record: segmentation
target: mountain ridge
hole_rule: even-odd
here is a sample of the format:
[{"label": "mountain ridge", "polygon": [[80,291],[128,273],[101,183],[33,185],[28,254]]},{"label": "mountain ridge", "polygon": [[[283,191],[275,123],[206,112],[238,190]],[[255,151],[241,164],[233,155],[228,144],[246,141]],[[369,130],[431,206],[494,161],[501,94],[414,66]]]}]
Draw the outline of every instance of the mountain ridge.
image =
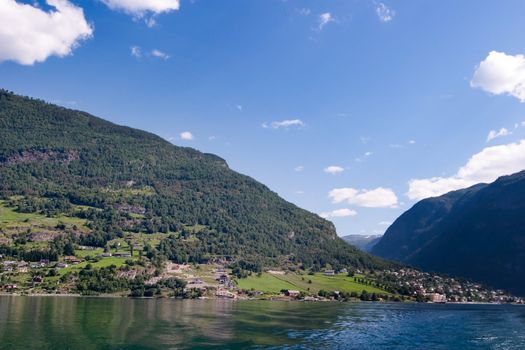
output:
[{"label": "mountain ridge", "polygon": [[519,294],[525,294],[525,201],[525,170],[514,174],[500,177],[491,184],[480,184],[461,190],[450,192],[442,196],[424,199],[400,216],[392,225],[371,252],[379,256],[415,266],[427,270],[465,277],[484,282],[494,287],[506,289]]},{"label": "mountain ridge", "polygon": [[114,124],[84,112],[61,107],[39,100],[16,95],[6,90],[0,90],[0,176],[5,180],[0,183],[0,195],[3,199],[18,198],[13,204],[25,210],[60,204],[69,211],[71,205],[90,207],[82,215],[89,216],[92,222],[89,235],[80,235],[79,242],[101,246],[116,236],[131,232],[178,232],[186,226],[201,227],[203,232],[194,233],[194,240],[167,239],[162,246],[166,255],[176,261],[203,261],[214,256],[233,256],[266,264],[303,265],[319,269],[328,264],[334,267],[353,265],[360,267],[372,267],[389,265],[382,260],[365,254],[347,245],[337,237],[333,224],[283,199],[264,185],[249,177],[231,170],[224,159],[216,155],[200,152],[192,148],[176,146],[152,133]]}]

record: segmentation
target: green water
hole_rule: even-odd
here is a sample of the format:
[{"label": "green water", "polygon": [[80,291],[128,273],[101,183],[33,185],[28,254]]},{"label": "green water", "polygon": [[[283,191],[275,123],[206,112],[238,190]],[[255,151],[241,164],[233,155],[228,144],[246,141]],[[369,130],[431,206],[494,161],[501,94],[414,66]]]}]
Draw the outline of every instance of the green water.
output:
[{"label": "green water", "polygon": [[0,349],[160,349],[205,348],[240,349],[244,348],[341,349],[525,349],[525,307],[514,306],[351,303],[323,303],[207,300],[149,300],[60,297],[0,297]]}]

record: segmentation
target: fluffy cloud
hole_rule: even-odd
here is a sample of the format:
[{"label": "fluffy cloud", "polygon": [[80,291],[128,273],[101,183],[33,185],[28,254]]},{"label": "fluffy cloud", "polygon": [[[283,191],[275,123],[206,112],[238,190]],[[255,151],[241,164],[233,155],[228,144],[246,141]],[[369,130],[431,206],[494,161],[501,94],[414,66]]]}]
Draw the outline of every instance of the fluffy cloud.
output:
[{"label": "fluffy cloud", "polygon": [[67,0],[46,0],[47,4],[54,9],[50,11],[45,11],[35,6],[19,3],[14,0],[0,0],[0,61],[11,60],[24,65],[31,65],[37,62],[42,62],[52,55],[63,57],[71,54],[74,49],[78,46],[80,41],[90,38],[93,32],[92,26],[87,23],[82,9],[74,5]]},{"label": "fluffy cloud", "polygon": [[495,130],[491,130],[488,135],[486,141],[489,142],[494,139],[500,137],[507,136],[513,134],[509,130],[505,128],[501,128],[499,131]]},{"label": "fluffy cloud", "polygon": [[302,120],[298,119],[288,119],[290,120],[274,121],[272,122],[268,124],[269,123],[263,123],[262,126],[264,128],[268,128],[270,127],[274,129],[294,127],[301,127],[305,126],[305,124]]},{"label": "fluffy cloud", "polygon": [[180,9],[180,0],[100,0],[104,3],[110,8],[114,10],[119,10],[135,16],[137,17],[141,17],[147,13],[159,14],[176,10]]},{"label": "fluffy cloud", "polygon": [[333,16],[328,12],[324,13],[322,13],[319,17],[318,22],[319,20],[319,30],[322,30],[324,26],[331,22],[335,21],[334,20]]},{"label": "fluffy cloud", "polygon": [[451,191],[468,187],[478,183],[489,183],[494,181],[500,176],[512,174],[525,169],[525,139],[519,142],[485,148],[480,152],[474,155],[468,160],[467,164],[460,168],[454,176],[448,177],[436,177],[424,179],[414,179],[409,182],[409,190],[406,195],[411,199],[420,200],[429,197],[435,197]]},{"label": "fluffy cloud", "polygon": [[347,203],[363,207],[373,208],[390,207],[394,207],[398,204],[398,199],[395,193],[391,189],[380,187],[372,190],[360,190],[352,188],[337,188],[330,191],[329,196],[333,203],[347,202]]},{"label": "fluffy cloud", "polygon": [[330,174],[334,175],[340,173],[344,171],[344,168],[343,168],[339,166],[329,166],[325,168],[324,167],[323,171]]},{"label": "fluffy cloud", "polygon": [[194,135],[190,132],[189,131],[185,131],[180,134],[180,138],[183,140],[190,141],[188,140],[192,140],[194,139]]},{"label": "fluffy cloud", "polygon": [[151,56],[163,59],[164,60],[166,60],[170,58],[171,57],[167,54],[157,49],[155,49],[151,51]]},{"label": "fluffy cloud", "polygon": [[389,8],[383,3],[379,3],[376,7],[376,13],[378,17],[381,22],[389,22],[393,19],[395,15],[395,11]]},{"label": "fluffy cloud", "polygon": [[378,225],[383,226],[389,226],[393,223],[389,221],[382,221],[378,223]]},{"label": "fluffy cloud", "polygon": [[300,165],[298,167],[297,165],[294,169],[294,171],[299,172],[303,171],[304,170],[304,166]]},{"label": "fluffy cloud", "polygon": [[328,212],[323,212],[319,214],[322,217],[326,219],[332,218],[347,217],[353,216],[357,215],[357,211],[346,208],[342,208],[344,209],[339,209]]},{"label": "fluffy cloud", "polygon": [[495,95],[507,94],[516,98],[525,103],[525,57],[522,55],[508,55],[503,52],[492,51],[478,66],[470,83],[472,87],[481,89]]}]

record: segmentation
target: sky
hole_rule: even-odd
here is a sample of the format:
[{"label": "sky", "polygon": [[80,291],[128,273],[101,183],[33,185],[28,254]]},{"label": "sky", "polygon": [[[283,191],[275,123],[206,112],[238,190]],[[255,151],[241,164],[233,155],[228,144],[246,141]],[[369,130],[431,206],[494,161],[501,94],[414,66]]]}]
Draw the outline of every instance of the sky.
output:
[{"label": "sky", "polygon": [[223,157],[232,169],[255,178],[286,199],[335,223],[339,234],[382,234],[398,216],[422,199],[466,187],[525,169],[525,2],[520,0],[493,1],[421,0],[417,1],[331,0],[0,0],[0,87],[67,107],[83,110],[113,122],[153,132],[176,145],[191,147]]}]

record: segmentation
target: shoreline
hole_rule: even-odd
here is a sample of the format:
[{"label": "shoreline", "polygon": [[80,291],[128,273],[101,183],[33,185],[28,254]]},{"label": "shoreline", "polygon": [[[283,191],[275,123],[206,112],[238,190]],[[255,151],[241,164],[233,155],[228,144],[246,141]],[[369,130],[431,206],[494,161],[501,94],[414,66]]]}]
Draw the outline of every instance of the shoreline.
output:
[{"label": "shoreline", "polygon": [[205,300],[238,302],[249,301],[283,302],[325,303],[324,302],[361,304],[362,303],[366,304],[370,303],[383,304],[410,304],[433,305],[485,305],[504,306],[508,305],[519,306],[525,306],[525,304],[515,303],[501,303],[479,302],[455,302],[439,303],[407,301],[396,302],[388,301],[373,301],[353,300],[349,301],[327,300],[302,300],[286,299],[282,298],[278,299],[264,298],[231,298],[209,297],[204,297],[193,299],[188,299],[173,297],[165,297],[161,298],[149,297],[132,297],[121,295],[113,295],[109,294],[99,295],[84,295],[72,293],[63,294],[37,293],[30,294],[8,293],[0,293],[0,298],[5,297],[26,297],[30,298],[39,297],[56,297],[60,298],[69,297],[75,298],[112,299],[148,300],[196,300],[205,301]]}]

